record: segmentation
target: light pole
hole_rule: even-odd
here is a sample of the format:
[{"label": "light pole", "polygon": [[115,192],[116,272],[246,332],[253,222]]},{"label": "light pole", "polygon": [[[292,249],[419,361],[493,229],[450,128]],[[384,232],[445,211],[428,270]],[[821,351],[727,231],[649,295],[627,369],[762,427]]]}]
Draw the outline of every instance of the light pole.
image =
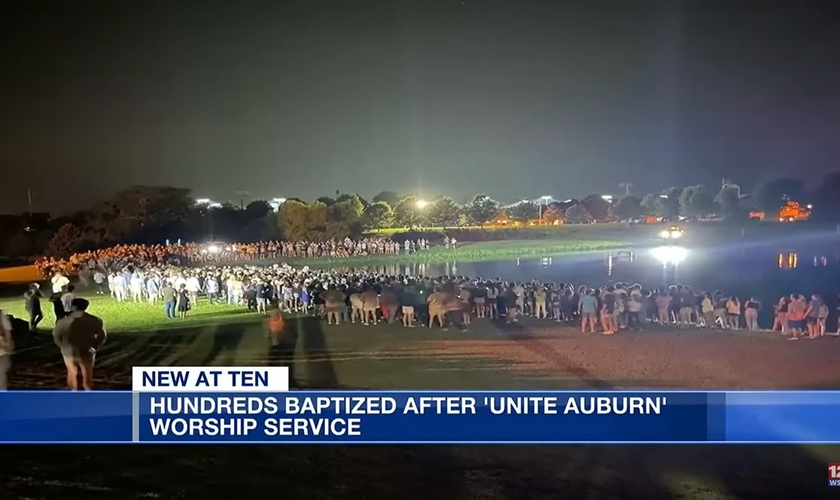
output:
[{"label": "light pole", "polygon": [[540,225],[542,225],[543,219],[543,212],[544,206],[547,206],[549,200],[553,198],[550,196],[541,196],[540,199],[543,202],[539,204],[539,221]]}]

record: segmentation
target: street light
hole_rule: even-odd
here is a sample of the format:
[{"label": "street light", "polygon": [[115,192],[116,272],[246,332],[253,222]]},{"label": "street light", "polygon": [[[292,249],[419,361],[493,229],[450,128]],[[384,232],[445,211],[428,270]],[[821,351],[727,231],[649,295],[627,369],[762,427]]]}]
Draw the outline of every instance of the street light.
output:
[{"label": "street light", "polygon": [[540,225],[542,225],[543,215],[543,207],[548,205],[548,200],[552,199],[552,197],[550,196],[544,196],[546,195],[539,197],[541,198],[539,199],[543,201],[543,203],[539,205],[539,217]]},{"label": "street light", "polygon": [[286,198],[273,198],[271,202],[269,202],[269,204],[274,211],[278,212],[281,205],[287,201]]}]

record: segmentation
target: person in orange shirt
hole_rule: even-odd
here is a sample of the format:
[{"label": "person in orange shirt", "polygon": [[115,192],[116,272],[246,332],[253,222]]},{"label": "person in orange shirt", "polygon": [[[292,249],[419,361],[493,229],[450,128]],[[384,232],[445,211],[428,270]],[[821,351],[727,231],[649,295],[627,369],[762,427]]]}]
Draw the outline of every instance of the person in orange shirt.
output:
[{"label": "person in orange shirt", "polygon": [[267,334],[270,340],[269,355],[269,366],[286,366],[289,370],[290,387],[297,387],[294,375],[294,360],[296,345],[296,337],[288,332],[285,319],[278,308],[272,311],[267,320]]}]

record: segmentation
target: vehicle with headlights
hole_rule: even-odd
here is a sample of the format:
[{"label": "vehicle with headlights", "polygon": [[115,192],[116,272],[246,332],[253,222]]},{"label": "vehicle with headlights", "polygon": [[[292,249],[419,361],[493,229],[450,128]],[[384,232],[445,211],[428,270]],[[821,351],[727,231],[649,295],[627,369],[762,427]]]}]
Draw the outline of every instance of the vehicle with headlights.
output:
[{"label": "vehicle with headlights", "polygon": [[667,240],[676,240],[682,238],[684,231],[681,227],[677,226],[669,226],[668,228],[663,230],[659,233],[659,238]]}]

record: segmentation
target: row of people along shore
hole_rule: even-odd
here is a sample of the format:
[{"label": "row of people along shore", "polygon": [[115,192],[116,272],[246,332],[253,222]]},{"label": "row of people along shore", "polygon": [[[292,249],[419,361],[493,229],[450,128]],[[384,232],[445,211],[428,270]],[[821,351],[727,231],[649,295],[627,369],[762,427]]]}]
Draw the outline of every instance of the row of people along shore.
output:
[{"label": "row of people along shore", "polygon": [[[639,284],[619,283],[594,288],[566,283],[517,282],[477,277],[392,275],[365,271],[331,271],[292,267],[288,265],[256,266],[187,267],[137,262],[119,270],[94,269],[92,286],[95,294],[108,294],[115,300],[163,305],[163,314],[168,318],[185,318],[192,308],[218,304],[239,305],[267,315],[273,308],[288,313],[316,315],[331,324],[354,322],[365,324],[401,322],[405,326],[468,326],[475,317],[514,323],[524,316],[580,326],[582,332],[612,334],[622,329],[639,330],[648,324],[758,331],[767,327],[759,325],[759,314],[765,306],[755,297],[740,298],[719,292],[697,292],[687,285],[678,284],[662,289],[646,289]],[[821,297],[796,295],[781,297],[773,307],[773,323],[769,329],[785,334],[789,339],[816,338],[826,334],[829,309]],[[59,271],[51,279],[53,307],[57,318],[66,313],[76,293],[68,277]],[[44,296],[36,284],[26,293],[26,308],[30,315],[30,326],[35,329],[44,315],[39,300]]]},{"label": "row of people along shore", "polygon": [[[141,261],[156,265],[197,263],[202,264],[242,261],[268,260],[286,258],[338,258],[361,257],[373,255],[408,255],[432,248],[428,239],[406,240],[402,243],[383,237],[372,237],[355,240],[348,238],[323,242],[296,241],[275,241],[227,244],[221,243],[170,243],[154,245],[123,245],[73,254],[66,258],[45,257],[36,261],[35,265],[44,276],[50,276],[59,271],[65,274],[91,274],[96,269],[121,269],[134,262]],[[457,248],[457,239],[445,236],[441,244],[445,248]]]}]

